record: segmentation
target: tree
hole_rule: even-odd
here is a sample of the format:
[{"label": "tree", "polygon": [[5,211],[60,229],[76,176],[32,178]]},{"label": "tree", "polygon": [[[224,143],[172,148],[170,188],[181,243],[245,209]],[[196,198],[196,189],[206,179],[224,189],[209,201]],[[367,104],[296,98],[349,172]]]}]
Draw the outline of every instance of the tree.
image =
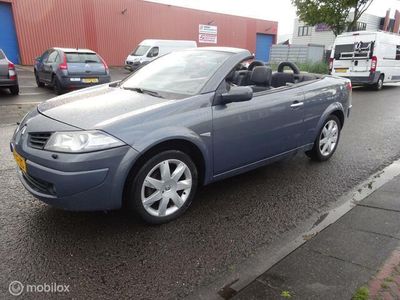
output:
[{"label": "tree", "polygon": [[[357,30],[357,23],[362,15],[369,7],[374,0],[292,0],[292,4],[296,6],[297,10],[297,14],[301,20],[311,26],[315,26],[317,24],[323,23],[328,25],[336,36],[347,30],[349,31],[353,31]],[[351,11],[355,12],[352,20],[348,20]]]}]

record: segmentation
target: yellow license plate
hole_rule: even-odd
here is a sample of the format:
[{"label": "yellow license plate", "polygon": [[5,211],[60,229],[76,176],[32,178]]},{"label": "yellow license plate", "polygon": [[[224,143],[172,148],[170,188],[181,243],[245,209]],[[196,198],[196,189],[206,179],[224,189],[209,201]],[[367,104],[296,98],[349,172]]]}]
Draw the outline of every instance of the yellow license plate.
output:
[{"label": "yellow license plate", "polygon": [[336,70],[335,68],[335,72],[340,73],[345,73],[349,70],[345,68],[337,68]]},{"label": "yellow license plate", "polygon": [[13,151],[13,155],[16,162],[18,166],[22,171],[26,173],[27,171],[26,162],[24,158],[16,152],[15,148]]},{"label": "yellow license plate", "polygon": [[87,83],[98,83],[98,78],[86,78],[82,79],[82,82]]}]

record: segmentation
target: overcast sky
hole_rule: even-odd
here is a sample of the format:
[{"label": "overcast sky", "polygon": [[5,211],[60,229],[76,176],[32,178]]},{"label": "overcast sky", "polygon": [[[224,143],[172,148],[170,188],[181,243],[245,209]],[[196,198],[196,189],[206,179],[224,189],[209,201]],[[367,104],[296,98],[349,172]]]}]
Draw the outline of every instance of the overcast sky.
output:
[{"label": "overcast sky", "polygon": [[[296,16],[295,9],[292,5],[290,0],[151,0],[151,1],[205,10],[223,13],[252,17],[269,20],[277,21],[279,22],[278,29],[279,30],[278,34],[283,35],[292,34],[293,28],[293,21]],[[392,9],[391,15],[393,18],[395,9],[400,9],[400,0],[374,0],[367,13],[378,15],[384,17],[388,8]]]}]

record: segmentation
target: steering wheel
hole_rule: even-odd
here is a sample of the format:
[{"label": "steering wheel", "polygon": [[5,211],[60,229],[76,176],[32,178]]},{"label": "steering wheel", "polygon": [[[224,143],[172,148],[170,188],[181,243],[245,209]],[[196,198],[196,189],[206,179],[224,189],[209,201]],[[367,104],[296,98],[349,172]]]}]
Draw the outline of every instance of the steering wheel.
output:
[{"label": "steering wheel", "polygon": [[300,70],[294,63],[290,62],[281,62],[278,66],[278,67],[277,71],[279,72],[283,72],[284,68],[287,67],[288,67],[292,70],[294,74],[300,74]]},{"label": "steering wheel", "polygon": [[247,69],[249,70],[247,71],[251,71],[257,66],[265,66],[264,62],[256,60],[255,60],[253,61],[249,64],[249,65]]}]

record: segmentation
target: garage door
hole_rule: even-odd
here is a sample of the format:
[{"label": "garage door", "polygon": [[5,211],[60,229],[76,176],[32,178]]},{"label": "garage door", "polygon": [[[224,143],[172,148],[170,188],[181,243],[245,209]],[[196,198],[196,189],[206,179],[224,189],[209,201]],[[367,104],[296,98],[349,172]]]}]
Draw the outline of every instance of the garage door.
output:
[{"label": "garage door", "polygon": [[16,64],[20,63],[18,45],[14,21],[12,13],[11,4],[5,3],[0,2],[0,29],[1,27],[0,36],[0,47],[6,54],[9,60]]},{"label": "garage door", "polygon": [[273,39],[271,35],[263,34],[257,34],[256,39],[256,48],[255,59],[260,60],[265,62],[269,61],[269,59],[270,49],[272,45]]}]

